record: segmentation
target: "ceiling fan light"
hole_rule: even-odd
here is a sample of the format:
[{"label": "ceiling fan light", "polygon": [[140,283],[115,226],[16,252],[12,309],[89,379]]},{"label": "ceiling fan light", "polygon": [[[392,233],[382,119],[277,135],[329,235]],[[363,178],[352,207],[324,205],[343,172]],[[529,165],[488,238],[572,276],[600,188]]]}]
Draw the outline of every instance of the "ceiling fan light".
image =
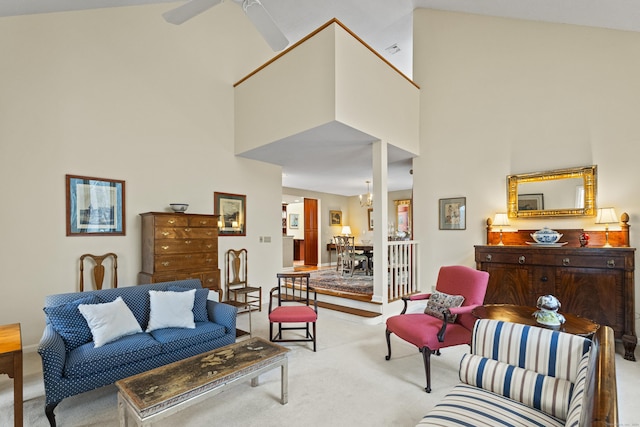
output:
[{"label": "ceiling fan light", "polygon": [[288,40],[280,30],[271,16],[268,12],[258,0],[244,0],[242,6],[245,13],[256,28],[274,51],[281,51],[289,44]]}]

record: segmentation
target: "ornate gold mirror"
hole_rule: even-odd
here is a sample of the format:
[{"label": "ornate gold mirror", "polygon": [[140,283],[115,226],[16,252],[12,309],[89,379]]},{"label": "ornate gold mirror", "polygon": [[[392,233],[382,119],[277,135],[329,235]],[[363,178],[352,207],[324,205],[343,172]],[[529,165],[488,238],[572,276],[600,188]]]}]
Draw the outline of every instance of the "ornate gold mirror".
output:
[{"label": "ornate gold mirror", "polygon": [[596,216],[597,165],[583,167],[555,170],[544,172],[510,175],[507,178],[508,216],[512,218],[519,217],[534,217],[549,216],[553,217],[568,216]]}]

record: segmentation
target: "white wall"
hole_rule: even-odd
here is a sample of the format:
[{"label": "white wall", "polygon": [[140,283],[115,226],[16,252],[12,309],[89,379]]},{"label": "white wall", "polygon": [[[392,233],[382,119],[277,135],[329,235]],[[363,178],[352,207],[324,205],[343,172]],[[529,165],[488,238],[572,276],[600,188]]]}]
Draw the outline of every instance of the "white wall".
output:
[{"label": "white wall", "polygon": [[[629,212],[631,227],[631,247],[640,246],[640,234],[634,228],[640,221],[640,169],[636,166],[640,153],[640,122],[637,118],[640,107],[640,34],[568,25],[549,24],[419,9],[414,16],[414,78],[421,87],[421,156],[414,161],[414,224],[417,238],[423,243],[421,254],[423,288],[434,282],[439,266],[454,264],[474,266],[473,245],[485,243],[485,219],[506,208],[506,175],[594,164],[598,166],[598,206],[615,206],[618,213]],[[467,228],[463,231],[438,231],[438,198],[467,197]],[[595,218],[568,218],[564,219],[519,219],[511,223],[514,228],[536,229],[542,227],[595,229]],[[636,285],[636,313],[640,288]]]},{"label": "white wall", "polygon": [[[6,205],[0,212],[3,231],[0,247],[0,270],[2,274],[1,324],[21,322],[24,344],[31,347],[39,342],[44,323],[42,308],[45,295],[78,290],[78,258],[82,253],[118,253],[120,286],[135,285],[140,266],[140,212],[167,210],[170,202],[187,202],[191,213],[213,213],[213,191],[247,194],[247,237],[220,237],[219,256],[222,274],[225,249],[247,247],[251,258],[250,279],[268,289],[281,265],[281,168],[234,156],[233,83],[274,55],[234,2],[226,2],[216,7],[215,13],[205,13],[179,27],[165,23],[160,13],[171,8],[170,4],[5,18],[0,19],[0,157],[0,193]],[[65,173],[126,180],[126,237],[65,237]],[[259,243],[258,236],[272,236],[271,244]]]}]

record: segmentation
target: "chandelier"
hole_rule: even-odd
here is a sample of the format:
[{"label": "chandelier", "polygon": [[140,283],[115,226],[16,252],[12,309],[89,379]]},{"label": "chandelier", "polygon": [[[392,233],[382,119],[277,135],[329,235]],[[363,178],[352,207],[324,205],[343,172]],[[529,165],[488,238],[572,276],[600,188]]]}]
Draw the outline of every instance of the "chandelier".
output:
[{"label": "chandelier", "polygon": [[360,202],[361,207],[371,207],[373,204],[373,196],[371,192],[370,191],[370,186],[369,188],[370,181],[366,181],[367,185],[367,193],[359,196]]}]

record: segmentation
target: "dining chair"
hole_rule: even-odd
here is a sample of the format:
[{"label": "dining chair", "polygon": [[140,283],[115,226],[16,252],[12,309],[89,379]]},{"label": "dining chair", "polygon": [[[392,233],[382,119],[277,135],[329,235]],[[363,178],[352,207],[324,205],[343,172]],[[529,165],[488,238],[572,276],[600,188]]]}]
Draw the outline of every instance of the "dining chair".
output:
[{"label": "dining chair", "polygon": [[[318,315],[317,304],[317,295],[315,289],[309,285],[310,273],[277,273],[278,285],[270,290],[269,313],[270,341],[275,342],[313,342],[313,351],[316,352],[316,323]],[[292,331],[294,330],[303,331],[303,334],[283,336],[283,331]],[[277,325],[277,332],[274,333],[274,325]]]},{"label": "dining chair", "polygon": [[342,255],[340,268],[343,275],[350,274],[348,275],[353,276],[354,271],[358,268],[362,269],[365,274],[369,274],[369,258],[362,253],[356,250],[355,243],[355,237],[351,236],[339,236],[341,239],[342,250]]}]

